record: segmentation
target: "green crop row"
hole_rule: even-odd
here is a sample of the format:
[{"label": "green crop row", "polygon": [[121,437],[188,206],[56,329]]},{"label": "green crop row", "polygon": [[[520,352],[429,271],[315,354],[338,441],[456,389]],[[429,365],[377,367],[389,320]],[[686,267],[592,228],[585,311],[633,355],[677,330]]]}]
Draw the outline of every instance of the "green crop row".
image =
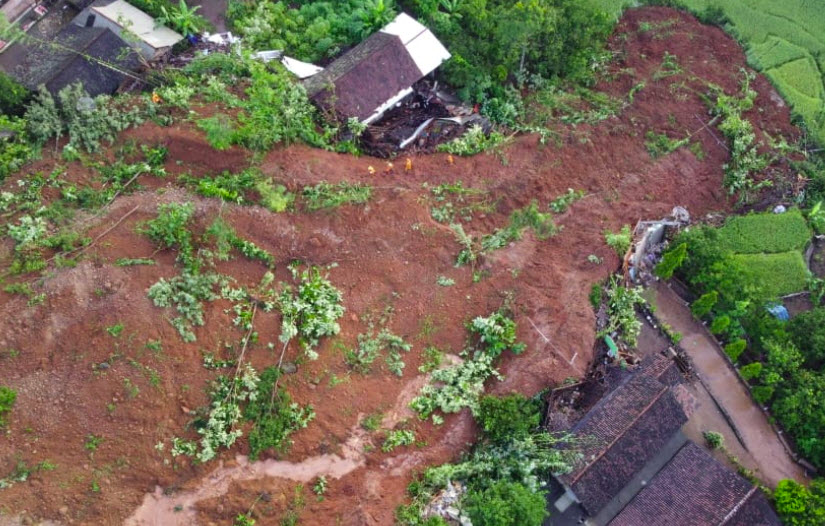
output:
[{"label": "green crop row", "polygon": [[720,231],[720,245],[726,249],[739,254],[776,253],[802,250],[810,240],[811,232],[804,217],[798,209],[792,209],[782,214],[765,213],[730,217]]}]

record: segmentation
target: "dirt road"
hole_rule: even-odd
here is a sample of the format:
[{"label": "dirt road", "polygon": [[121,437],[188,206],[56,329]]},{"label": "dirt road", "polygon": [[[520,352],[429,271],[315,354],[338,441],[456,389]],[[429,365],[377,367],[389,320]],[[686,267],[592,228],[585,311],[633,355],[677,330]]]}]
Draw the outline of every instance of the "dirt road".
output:
[{"label": "dirt road", "polygon": [[656,284],[657,317],[683,335],[682,346],[690,355],[700,379],[715,400],[725,411],[745,447],[755,459],[759,470],[758,477],[773,488],[782,479],[790,478],[800,481],[806,480],[804,471],[788,454],[761,409],[756,405],[723,356],[717,343],[692,316],[684,302],[662,281]]}]

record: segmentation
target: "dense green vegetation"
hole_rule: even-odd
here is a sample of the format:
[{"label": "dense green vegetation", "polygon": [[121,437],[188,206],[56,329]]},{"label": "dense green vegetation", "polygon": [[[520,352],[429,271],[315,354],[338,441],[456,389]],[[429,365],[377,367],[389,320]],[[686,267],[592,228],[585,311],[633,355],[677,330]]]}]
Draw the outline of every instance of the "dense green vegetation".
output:
[{"label": "dense green vegetation", "polygon": [[780,517],[786,526],[818,526],[825,523],[825,479],[814,479],[807,488],[792,480],[786,480],[780,481],[774,493],[774,501]]},{"label": "dense green vegetation", "polygon": [[825,351],[825,308],[819,307],[784,323],[769,314],[766,308],[781,295],[805,289],[810,274],[800,254],[811,233],[799,211],[790,210],[784,214],[761,214],[731,218],[722,228],[698,227],[683,232],[671,245],[672,260],[683,259],[676,273],[701,295],[692,305],[694,315],[711,321],[709,329],[721,339],[731,360],[741,365],[740,374],[752,387],[754,399],[771,407],[772,415],[794,441],[801,455],[820,468],[825,466],[825,394],[825,374],[822,369]]},{"label": "dense green vegetation", "polygon": [[[746,47],[750,64],[767,75],[785,98],[802,118],[814,137],[825,143],[825,42],[825,14],[818,3],[806,0],[784,0],[780,2],[768,0],[646,0],[641,3],[683,7],[697,14],[706,21],[721,24]],[[588,0],[591,4],[617,17],[628,4],[625,0]]]},{"label": "dense green vegetation", "polygon": [[426,504],[449,483],[460,483],[465,489],[458,506],[464,516],[468,516],[476,526],[539,526],[547,515],[544,482],[551,473],[563,473],[569,470],[577,452],[570,449],[571,444],[566,444],[568,449],[555,447],[561,440],[539,429],[541,405],[538,399],[529,399],[515,394],[500,398],[483,397],[474,415],[483,432],[481,439],[460,461],[426,469],[419,479],[410,484],[409,488],[412,504],[397,509],[396,518],[400,524],[420,526],[445,524],[434,517],[426,518],[421,515]]}]

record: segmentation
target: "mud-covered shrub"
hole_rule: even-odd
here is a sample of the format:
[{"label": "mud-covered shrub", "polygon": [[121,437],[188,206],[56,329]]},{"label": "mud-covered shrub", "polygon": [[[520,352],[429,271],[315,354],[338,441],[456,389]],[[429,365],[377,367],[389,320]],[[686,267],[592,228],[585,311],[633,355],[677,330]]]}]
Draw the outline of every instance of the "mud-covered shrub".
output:
[{"label": "mud-covered shrub", "polygon": [[289,437],[295,431],[305,428],[314,419],[315,415],[312,405],[302,406],[292,400],[288,392],[281,388],[276,389],[275,384],[280,375],[280,370],[276,367],[269,367],[261,373],[257,386],[257,393],[247,404],[243,412],[244,418],[255,425],[249,434],[250,458],[255,459],[263,452],[271,448],[280,452],[287,450],[292,443]]},{"label": "mud-covered shrub", "polygon": [[337,321],[343,314],[345,310],[342,304],[343,295],[317,267],[311,267],[300,272],[300,274],[295,266],[291,267],[293,278],[300,282],[295,290],[289,285],[284,286],[278,298],[278,303],[282,316],[282,327],[279,340],[286,345],[293,337],[298,336],[305,353],[310,360],[317,359],[318,355],[314,349],[322,337],[337,335],[340,331],[340,326]]},{"label": "mud-covered shrub", "polygon": [[214,290],[216,285],[224,281],[222,277],[214,273],[197,274],[186,272],[168,279],[162,278],[148,289],[148,297],[153,300],[155,306],[163,308],[174,307],[180,313],[178,317],[170,319],[170,323],[177,329],[184,342],[194,342],[196,337],[193,331],[193,326],[204,326],[203,309],[203,301],[213,301],[218,297]]},{"label": "mud-covered shrub", "polygon": [[609,285],[605,289],[608,322],[606,326],[598,335],[603,336],[616,332],[620,340],[631,347],[635,347],[642,325],[636,314],[636,308],[645,304],[641,287],[627,287],[621,286],[615,276],[610,279]]},{"label": "mud-covered shrub", "polygon": [[17,391],[5,386],[0,386],[0,428],[4,427],[7,423],[7,417],[14,405],[17,397]]},{"label": "mud-covered shrub", "polygon": [[451,141],[438,146],[438,151],[464,156],[469,156],[478,154],[495,148],[502,144],[506,139],[501,133],[495,132],[485,133],[480,125],[474,125],[469,128],[465,134]]},{"label": "mud-covered shrub", "polygon": [[624,225],[619,232],[615,233],[605,229],[604,235],[606,244],[613,249],[620,258],[624,257],[630,247],[632,239],[631,229],[629,225]]},{"label": "mud-covered shrub", "polygon": [[171,203],[158,205],[158,216],[154,219],[146,222],[141,231],[163,249],[176,249],[178,253],[178,261],[188,268],[195,264],[194,247],[191,233],[188,228],[194,212],[194,207],[192,203]]},{"label": "mud-covered shrub", "polygon": [[91,98],[78,82],[63,88],[58,94],[59,105],[43,86],[28,107],[25,117],[28,124],[28,132],[35,142],[41,145],[52,139],[56,140],[63,136],[70,137],[65,151],[85,150],[92,153],[99,152],[103,140],[112,143],[119,132],[143,121],[144,113],[140,104],[134,104],[127,110],[115,105],[110,97],[103,95]]},{"label": "mud-covered shrub", "polygon": [[368,185],[344,182],[336,183],[321,182],[313,186],[307,186],[303,188],[301,195],[308,210],[313,211],[335,208],[347,204],[364,204],[372,197],[372,188]]}]

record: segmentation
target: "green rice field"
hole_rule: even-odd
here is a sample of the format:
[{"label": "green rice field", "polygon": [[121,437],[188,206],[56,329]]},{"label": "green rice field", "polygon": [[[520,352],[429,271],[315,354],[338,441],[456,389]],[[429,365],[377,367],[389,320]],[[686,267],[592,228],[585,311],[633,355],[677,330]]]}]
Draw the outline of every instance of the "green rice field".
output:
[{"label": "green rice field", "polygon": [[797,251],[792,251],[774,254],[737,254],[731,257],[743,264],[749,282],[761,288],[768,297],[774,298],[805,290],[809,273],[801,252]]},{"label": "green rice field", "polygon": [[[738,34],[748,47],[748,57],[752,66],[761,71],[770,79],[795,111],[803,118],[810,131],[820,142],[825,144],[825,0],[682,0],[683,4],[699,12],[710,6],[721,6],[731,21],[734,32]],[[627,0],[589,0],[615,17],[619,15]]]},{"label": "green rice field", "polygon": [[719,229],[721,246],[737,254],[776,253],[792,251],[800,251],[806,247],[811,238],[812,234],[805,219],[798,209],[792,209],[782,214],[764,213],[730,217],[723,227]]}]

